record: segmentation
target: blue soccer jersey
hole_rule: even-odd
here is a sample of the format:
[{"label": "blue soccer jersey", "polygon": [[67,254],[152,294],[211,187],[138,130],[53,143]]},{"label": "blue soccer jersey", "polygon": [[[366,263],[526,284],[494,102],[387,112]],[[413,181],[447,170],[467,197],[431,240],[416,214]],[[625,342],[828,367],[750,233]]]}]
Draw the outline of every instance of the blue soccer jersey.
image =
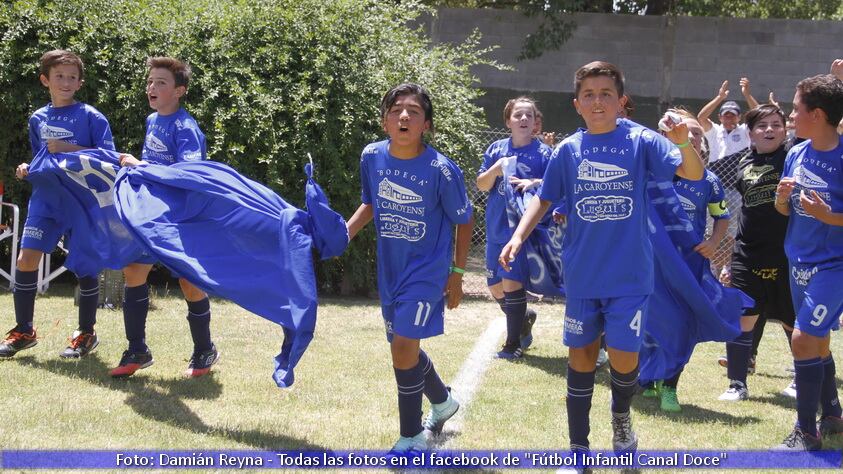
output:
[{"label": "blue soccer jersey", "polygon": [[[105,116],[93,107],[84,103],[78,102],[71,105],[60,107],[54,107],[51,103],[37,110],[29,120],[29,136],[33,157],[43,148],[47,146],[48,140],[56,139],[87,148],[100,148],[115,151],[115,147],[109,123]],[[36,186],[33,190],[28,209],[28,215],[56,218],[54,207],[50,203],[51,198],[44,193]]]},{"label": "blue soccer jersey", "polygon": [[836,261],[843,261],[843,227],[825,224],[808,215],[800,204],[800,192],[816,191],[835,213],[843,213],[843,136],[836,148],[830,151],[818,151],[811,147],[811,140],[806,141],[791,148],[787,156],[782,176],[795,178],[796,184],[790,199],[791,211],[785,241],[785,253],[791,263],[806,264],[817,264]]},{"label": "blue soccer jersey", "polygon": [[692,223],[694,229],[702,239],[705,234],[707,211],[711,211],[712,218],[716,220],[730,218],[729,212],[725,200],[725,193],[722,184],[717,175],[706,169],[702,180],[690,180],[677,177],[674,181],[674,187],[681,203]]},{"label": "blue soccer jersey", "polygon": [[666,139],[653,131],[628,121],[620,121],[615,131],[595,135],[581,129],[563,141],[553,152],[544,177],[540,198],[553,203],[563,199],[568,218],[562,254],[567,296],[578,298],[607,298],[651,294],[653,290],[653,253],[648,230],[648,201],[645,184],[652,177],[661,181],[671,180],[681,162],[680,151]]},{"label": "blue soccer jersey", "polygon": [[369,144],[363,151],[360,164],[362,192],[362,203],[373,205],[378,257],[377,261],[379,291],[382,305],[388,305],[398,301],[437,301],[442,298],[451,265],[453,248],[453,225],[469,223],[472,210],[467,195],[462,172],[458,166],[430,146],[416,158],[405,160],[394,158],[388,152],[389,140]]},{"label": "blue soccer jersey", "polygon": [[[478,175],[486,171],[502,158],[515,156],[517,160],[516,171],[516,177],[524,179],[535,179],[542,178],[546,169],[552,149],[535,138],[531,143],[523,147],[514,148],[510,137],[492,143],[484,153],[483,162],[479,170]],[[502,177],[498,177],[490,191],[486,205],[486,238],[488,243],[505,244],[510,240],[512,234],[507,217],[506,210],[505,184]]]},{"label": "blue soccer jersey", "polygon": [[185,109],[181,108],[177,112],[164,116],[160,115],[156,112],[149,115],[146,120],[146,134],[142,154],[142,160],[151,163],[167,165],[184,161],[207,160],[205,136],[195,120]]}]

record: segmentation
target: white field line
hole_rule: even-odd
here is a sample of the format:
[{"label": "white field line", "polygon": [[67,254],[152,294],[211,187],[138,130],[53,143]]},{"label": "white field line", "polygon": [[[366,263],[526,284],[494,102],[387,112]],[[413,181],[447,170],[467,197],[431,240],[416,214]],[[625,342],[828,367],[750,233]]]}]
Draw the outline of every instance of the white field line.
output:
[{"label": "white field line", "polygon": [[[489,323],[485,331],[475,343],[472,351],[451,384],[451,387],[455,397],[461,404],[460,410],[446,424],[446,430],[453,433],[461,430],[464,419],[473,398],[491,361],[499,339],[506,329],[506,320],[502,317],[497,317]],[[440,448],[447,449],[453,449],[457,436],[450,436]]]}]

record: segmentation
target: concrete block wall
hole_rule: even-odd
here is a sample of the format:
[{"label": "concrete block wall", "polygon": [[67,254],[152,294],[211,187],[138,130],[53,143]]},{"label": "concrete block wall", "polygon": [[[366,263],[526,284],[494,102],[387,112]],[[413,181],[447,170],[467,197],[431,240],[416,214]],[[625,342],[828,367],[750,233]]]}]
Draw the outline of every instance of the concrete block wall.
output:
[{"label": "concrete block wall", "polygon": [[539,60],[516,61],[525,36],[534,31],[538,21],[509,10],[440,9],[435,17],[426,23],[434,42],[461,42],[475,28],[483,32],[483,44],[500,46],[491,56],[501,62],[515,67],[514,71],[500,71],[480,66],[475,72],[482,88],[569,94],[573,92],[572,76],[576,69],[589,61],[601,59],[617,64],[626,74],[628,92],[635,96],[654,98],[660,103],[671,103],[678,99],[696,101],[709,99],[714,96],[723,80],[730,80],[730,99],[742,100],[738,82],[741,76],[749,76],[754,97],[763,103],[772,90],[777,99],[788,103],[792,100],[795,84],[804,77],[827,72],[832,59],[843,57],[843,22],[798,20],[765,20],[697,17],[666,17],[583,13],[574,15],[577,27],[560,51],[546,52]]}]

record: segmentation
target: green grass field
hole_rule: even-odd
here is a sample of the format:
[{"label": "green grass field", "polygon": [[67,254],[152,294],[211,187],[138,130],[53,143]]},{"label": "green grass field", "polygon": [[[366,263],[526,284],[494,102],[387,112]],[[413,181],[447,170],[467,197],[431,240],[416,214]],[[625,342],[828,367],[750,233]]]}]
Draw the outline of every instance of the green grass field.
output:
[{"label": "green grass field", "polygon": [[[192,349],[183,300],[173,295],[154,297],[146,335],[156,363],[126,380],[111,379],[106,372],[118,362],[125,345],[121,311],[99,310],[97,330],[102,342],[95,352],[78,362],[58,358],[76,324],[76,312],[68,287],[55,287],[36,301],[36,322],[41,340],[37,346],[0,363],[0,406],[5,418],[1,428],[3,449],[161,449],[206,450],[225,449],[389,449],[397,437],[396,389],[377,301],[324,299],[320,307],[316,336],[296,371],[296,382],[292,389],[277,389],[270,377],[281,342],[280,328],[225,301],[213,301],[212,336],[223,357],[210,376],[190,380],[182,376]],[[780,394],[792,377],[785,369],[792,363],[780,328],[769,325],[762,343],[756,374],[749,377],[750,401],[729,404],[716,399],[728,385],[724,370],[715,361],[725,348],[720,342],[699,345],[680,383],[679,397],[684,409],[680,414],[661,413],[655,400],[636,397],[633,418],[643,449],[765,449],[779,443],[789,431],[795,418],[795,401]],[[568,449],[564,402],[566,350],[561,343],[563,305],[535,304],[539,317],[534,331],[536,343],[525,358],[515,363],[491,359],[473,397],[464,407],[458,432],[447,429],[443,441],[451,449]],[[468,300],[457,310],[446,314],[446,334],[423,344],[446,383],[455,377],[489,324],[501,315],[497,305],[485,300]],[[592,448],[611,448],[608,370],[598,371],[592,414]],[[11,293],[0,294],[4,326],[13,326]],[[831,341],[835,353],[843,354],[843,344],[836,333]],[[826,447],[842,448],[840,439]]]}]

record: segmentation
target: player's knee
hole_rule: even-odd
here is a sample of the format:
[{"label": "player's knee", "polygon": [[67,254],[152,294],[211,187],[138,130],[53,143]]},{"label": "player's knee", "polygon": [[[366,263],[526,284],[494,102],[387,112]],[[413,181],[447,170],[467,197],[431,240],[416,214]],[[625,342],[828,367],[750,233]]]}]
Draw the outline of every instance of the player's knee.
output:
[{"label": "player's knee", "polygon": [[754,315],[746,315],[741,317],[740,320],[741,332],[747,332],[753,330],[758,319],[758,314]]},{"label": "player's knee", "polygon": [[179,278],[179,283],[184,296],[187,301],[193,302],[201,300],[208,296],[206,293],[189,282],[183,278]]},{"label": "player's knee", "polygon": [[16,264],[17,269],[21,271],[36,271],[43,255],[43,252],[33,249],[21,249]]},{"label": "player's knee", "polygon": [[792,339],[792,351],[795,358],[801,360],[817,357],[820,355],[820,345],[817,338],[801,331],[795,329]]},{"label": "player's knee", "polygon": [[419,351],[419,341],[394,334],[391,344],[391,349],[393,364],[394,368],[404,370],[412,368],[418,365]]}]

